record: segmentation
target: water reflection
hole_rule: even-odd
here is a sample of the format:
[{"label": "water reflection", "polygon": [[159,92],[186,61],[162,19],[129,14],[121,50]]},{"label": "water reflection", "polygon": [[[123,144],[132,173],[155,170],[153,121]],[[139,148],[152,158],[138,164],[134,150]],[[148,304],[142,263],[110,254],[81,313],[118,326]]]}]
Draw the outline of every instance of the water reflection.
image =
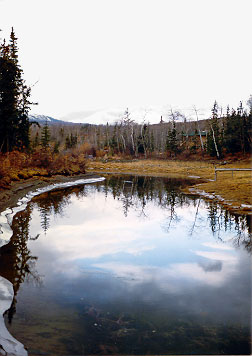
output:
[{"label": "water reflection", "polygon": [[[201,203],[207,207],[209,224],[213,233],[218,239],[222,241],[221,232],[226,231],[236,231],[236,237],[233,241],[234,245],[238,247],[242,246],[251,253],[252,243],[251,235],[252,231],[252,219],[251,215],[237,215],[223,208],[219,205],[213,202],[206,203],[203,199],[185,195],[179,190],[188,184],[187,180],[133,176],[125,177],[108,176],[103,184],[97,184],[96,188],[98,192],[104,192],[106,197],[111,192],[113,197],[122,203],[121,208],[126,218],[131,208],[138,211],[140,216],[148,217],[146,209],[146,205],[148,201],[154,201],[161,208],[166,210],[167,214],[167,220],[163,227],[168,231],[171,226],[173,220],[178,223],[179,220],[176,209],[181,208],[189,208],[190,206],[197,207],[194,213],[194,217],[188,230],[188,234],[192,235],[198,228],[202,228],[201,224],[202,220],[198,214]],[[78,198],[87,196],[85,185],[82,189],[73,188],[59,192],[54,192],[46,193],[35,199],[41,215],[41,225],[46,233],[50,223],[50,214],[61,215],[68,204],[72,193]]]},{"label": "water reflection", "polygon": [[0,249],[0,275],[7,279],[13,284],[14,294],[14,298],[11,307],[6,313],[8,318],[10,324],[16,311],[16,298],[19,288],[26,278],[35,281],[36,283],[40,283],[40,278],[36,270],[36,263],[37,257],[31,255],[31,251],[28,249],[27,242],[29,240],[35,240],[40,236],[31,237],[29,234],[29,223],[31,219],[32,206],[28,206],[26,210],[20,214],[18,219],[14,219],[13,228],[14,233],[10,242]]},{"label": "water reflection", "polygon": [[[17,308],[17,313],[10,329],[18,339],[32,349],[55,354],[168,354],[175,353],[250,354],[250,274],[251,230],[249,217],[232,215],[217,205],[198,198],[182,194],[179,188],[187,183],[180,180],[130,176],[118,177],[109,176],[104,182],[86,186],[48,193],[34,199],[25,212],[17,214],[13,222],[14,235],[10,243],[1,249],[0,273],[14,284],[15,297],[8,316],[10,322]],[[45,337],[52,339],[54,343],[46,346]],[[24,317],[29,323],[23,322]]]}]

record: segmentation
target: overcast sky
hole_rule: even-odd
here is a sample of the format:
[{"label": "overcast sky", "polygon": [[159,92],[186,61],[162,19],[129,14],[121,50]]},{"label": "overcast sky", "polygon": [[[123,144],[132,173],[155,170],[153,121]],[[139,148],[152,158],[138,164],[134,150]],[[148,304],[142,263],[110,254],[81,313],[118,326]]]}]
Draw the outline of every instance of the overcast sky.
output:
[{"label": "overcast sky", "polygon": [[211,108],[215,99],[221,105],[238,106],[240,99],[245,103],[252,92],[252,52],[251,47],[252,25],[251,21],[252,7],[252,0],[18,0],[0,0],[0,18],[1,38],[8,38],[13,25],[18,41],[20,63],[24,71],[24,77],[29,85],[35,85],[32,89],[33,100],[39,102],[38,106],[32,108],[32,112],[48,115],[58,118],[69,118],[77,113],[106,108],[163,105],[184,109],[195,105],[199,108]]}]

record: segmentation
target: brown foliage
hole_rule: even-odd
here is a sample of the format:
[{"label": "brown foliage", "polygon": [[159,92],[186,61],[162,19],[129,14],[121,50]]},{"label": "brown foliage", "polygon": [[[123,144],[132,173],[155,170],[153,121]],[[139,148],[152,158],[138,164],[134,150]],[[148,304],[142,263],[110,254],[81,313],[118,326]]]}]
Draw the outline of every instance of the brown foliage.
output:
[{"label": "brown foliage", "polygon": [[31,154],[15,151],[4,154],[0,154],[0,187],[5,188],[9,186],[12,181],[23,179],[27,179],[36,176],[50,176],[59,174],[60,175],[72,175],[81,173],[85,173],[85,165],[86,165],[84,152],[71,151],[66,153],[62,153],[54,154],[50,149],[46,150],[38,149]]}]

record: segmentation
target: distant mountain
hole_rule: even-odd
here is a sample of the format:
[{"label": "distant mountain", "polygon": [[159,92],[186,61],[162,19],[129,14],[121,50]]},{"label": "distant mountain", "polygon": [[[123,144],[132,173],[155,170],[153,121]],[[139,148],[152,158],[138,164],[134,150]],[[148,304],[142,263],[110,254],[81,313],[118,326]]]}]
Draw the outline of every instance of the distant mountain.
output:
[{"label": "distant mountain", "polygon": [[[108,108],[108,109],[89,111],[75,112],[68,115],[65,117],[69,120],[72,120],[76,122],[81,122],[85,121],[87,123],[95,125],[99,125],[114,124],[121,121],[122,119],[127,117],[126,110],[126,108],[112,108]],[[128,109],[128,118],[140,124],[144,122],[153,124],[154,123],[159,123],[161,118],[168,120],[168,114],[161,110],[155,108],[136,107]]]},{"label": "distant mountain", "polygon": [[[122,119],[127,117],[137,123],[142,124],[143,122],[153,124],[159,124],[161,120],[166,123],[171,120],[171,107],[167,106],[153,106],[145,107],[133,107],[128,109],[128,115],[124,112],[127,110],[119,107],[100,110],[94,110],[75,112],[67,115],[60,120],[44,115],[29,115],[29,121],[35,121],[43,125],[47,121],[48,125],[91,125],[99,125],[114,124],[121,121]],[[191,108],[181,109],[173,108],[173,112],[176,122],[184,122],[184,114],[188,121],[196,121],[195,111]],[[198,113],[199,120],[203,120],[207,117],[209,117],[205,109],[201,109]]]},{"label": "distant mountain", "polygon": [[34,114],[33,115],[29,115],[29,121],[32,122],[37,122],[42,125],[46,123],[47,121],[48,125],[76,125],[76,123],[60,120],[53,118],[49,116]]},{"label": "distant mountain", "polygon": [[[110,108],[101,110],[87,111],[74,112],[65,116],[66,120],[71,120],[75,122],[83,123],[84,122],[89,124],[98,125],[115,124],[113,123],[118,122],[127,116],[125,113],[126,108]],[[132,120],[141,125],[143,122],[153,124],[158,124],[162,118],[162,122],[169,122],[171,118],[171,106],[151,106],[145,107],[133,107],[128,109],[128,117]],[[181,110],[181,112],[179,108],[173,108],[173,112],[176,118],[177,122],[184,122],[184,114],[188,121],[192,121],[196,120],[195,112],[194,112],[193,108],[185,108]],[[205,109],[201,109],[198,113],[198,116],[200,120],[204,119],[208,115]],[[178,110],[182,115],[177,114]]]}]

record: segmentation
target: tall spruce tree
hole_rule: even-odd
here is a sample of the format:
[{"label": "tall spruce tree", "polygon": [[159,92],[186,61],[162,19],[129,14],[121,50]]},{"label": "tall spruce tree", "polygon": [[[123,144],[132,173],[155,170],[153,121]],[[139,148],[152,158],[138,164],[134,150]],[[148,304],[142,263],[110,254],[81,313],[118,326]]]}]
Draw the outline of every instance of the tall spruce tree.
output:
[{"label": "tall spruce tree", "polygon": [[14,149],[21,149],[28,148],[30,143],[29,132],[30,124],[28,118],[28,111],[29,113],[31,103],[29,99],[31,93],[30,88],[26,86],[25,82],[22,77],[23,72],[18,62],[17,38],[12,27],[10,38],[10,43],[8,44],[4,41],[0,46],[0,152],[6,152],[11,151]]},{"label": "tall spruce tree", "polygon": [[174,119],[172,119],[171,125],[172,123],[172,128],[168,130],[166,140],[166,150],[170,152],[170,155],[174,154],[176,156],[177,152],[178,154],[179,149],[177,135],[176,124]]},{"label": "tall spruce tree", "polygon": [[50,128],[49,128],[47,120],[46,120],[45,124],[42,129],[41,138],[41,143],[42,147],[46,150],[48,147],[49,149],[50,136],[51,136],[50,132]]},{"label": "tall spruce tree", "polygon": [[240,145],[239,134],[238,134],[240,130],[240,121],[235,110],[232,110],[231,115],[230,113],[229,106],[227,109],[226,117],[224,123],[225,123],[224,132],[224,146],[226,150],[227,153],[232,153],[239,152],[240,150]]}]

